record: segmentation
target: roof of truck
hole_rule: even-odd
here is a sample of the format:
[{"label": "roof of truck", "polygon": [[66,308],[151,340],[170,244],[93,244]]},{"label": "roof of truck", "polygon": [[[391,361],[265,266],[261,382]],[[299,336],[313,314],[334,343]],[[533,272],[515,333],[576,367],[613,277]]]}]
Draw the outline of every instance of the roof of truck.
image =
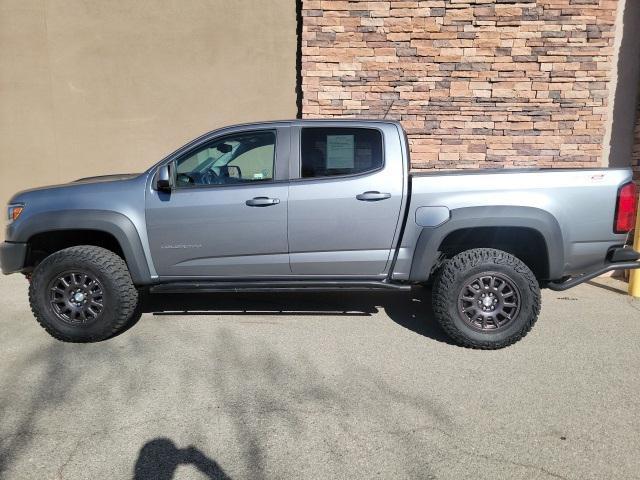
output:
[{"label": "roof of truck", "polygon": [[285,124],[287,123],[300,125],[314,123],[348,123],[369,124],[380,123],[397,125],[397,126],[402,127],[401,122],[395,120],[368,118],[349,118],[341,117],[339,118],[315,118],[293,119],[272,120],[235,124],[222,127],[223,128],[265,125],[276,124]]},{"label": "roof of truck", "polygon": [[223,126],[214,130],[209,131],[193,139],[189,142],[177,149],[149,168],[146,172],[148,172],[169,158],[191,147],[196,144],[216,135],[223,134],[227,131],[234,132],[244,128],[272,126],[287,126],[317,125],[321,124],[334,125],[341,124],[354,126],[382,124],[395,126],[402,131],[402,126],[399,121],[393,120],[378,119],[346,118],[318,118],[274,120],[234,124]]}]

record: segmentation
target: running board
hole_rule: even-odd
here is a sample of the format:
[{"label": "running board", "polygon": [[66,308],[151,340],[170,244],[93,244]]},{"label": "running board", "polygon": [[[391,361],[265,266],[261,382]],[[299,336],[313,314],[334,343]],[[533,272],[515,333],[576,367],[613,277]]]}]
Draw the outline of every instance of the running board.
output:
[{"label": "running board", "polygon": [[563,281],[557,282],[551,282],[546,285],[549,289],[556,291],[563,291],[576,286],[610,271],[617,270],[632,269],[636,269],[640,268],[640,262],[618,262],[616,263],[609,263],[602,267],[594,271],[579,275],[575,277],[571,277]]},{"label": "running board", "polygon": [[411,291],[411,285],[401,284],[394,284],[378,281],[222,281],[218,282],[198,281],[182,281],[178,282],[163,283],[155,285],[150,288],[151,293],[189,293],[200,292],[204,293],[227,292],[289,292],[342,291],[369,291],[373,290],[392,291]]}]

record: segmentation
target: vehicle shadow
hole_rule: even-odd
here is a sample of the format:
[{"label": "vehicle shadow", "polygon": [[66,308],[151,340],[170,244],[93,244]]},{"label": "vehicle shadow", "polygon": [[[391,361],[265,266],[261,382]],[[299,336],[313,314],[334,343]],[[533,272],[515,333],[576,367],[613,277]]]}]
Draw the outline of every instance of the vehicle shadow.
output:
[{"label": "vehicle shadow", "polygon": [[617,294],[628,295],[627,291],[621,288],[616,288],[616,286],[605,284],[601,279],[596,279],[585,282],[588,285],[605,290],[610,291]]},{"label": "vehicle shadow", "polygon": [[222,480],[230,480],[230,478],[218,464],[195,447],[189,446],[183,449],[177,448],[173,441],[167,438],[159,437],[146,443],[139,452],[134,469],[134,480],[171,480],[174,476],[177,467],[181,465],[192,465],[209,479]]},{"label": "vehicle shadow", "polygon": [[239,293],[147,294],[143,298],[142,312],[157,315],[223,315],[296,316],[303,315],[370,316],[377,313],[382,309],[390,319],[399,325],[415,333],[431,339],[449,344],[453,344],[435,320],[431,304],[431,289],[414,287],[411,292],[325,292]]}]

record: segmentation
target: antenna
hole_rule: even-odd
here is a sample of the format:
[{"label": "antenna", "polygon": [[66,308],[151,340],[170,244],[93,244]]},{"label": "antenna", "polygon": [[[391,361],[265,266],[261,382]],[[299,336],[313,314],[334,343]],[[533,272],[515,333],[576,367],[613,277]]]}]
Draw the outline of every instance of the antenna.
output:
[{"label": "antenna", "polygon": [[388,114],[393,106],[395,102],[395,100],[394,98],[388,107],[383,117],[383,120],[386,120]]}]

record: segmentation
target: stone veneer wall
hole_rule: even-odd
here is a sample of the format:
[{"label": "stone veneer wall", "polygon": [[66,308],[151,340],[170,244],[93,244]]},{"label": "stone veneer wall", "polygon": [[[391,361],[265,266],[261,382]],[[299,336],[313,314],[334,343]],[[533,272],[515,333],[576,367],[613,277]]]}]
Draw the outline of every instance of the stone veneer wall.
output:
[{"label": "stone veneer wall", "polygon": [[410,137],[413,169],[540,166],[565,167],[599,166],[605,127],[617,0],[430,0],[422,1],[302,0],[302,114],[304,118],[325,117],[363,117],[401,120]]}]

